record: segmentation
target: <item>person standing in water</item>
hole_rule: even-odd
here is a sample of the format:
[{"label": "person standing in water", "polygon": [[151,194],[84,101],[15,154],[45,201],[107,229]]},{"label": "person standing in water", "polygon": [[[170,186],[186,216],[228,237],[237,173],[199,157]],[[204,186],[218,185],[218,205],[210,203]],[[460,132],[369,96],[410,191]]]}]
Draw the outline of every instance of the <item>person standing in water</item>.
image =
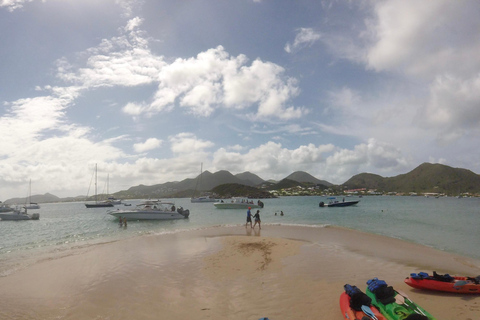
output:
[{"label": "person standing in water", "polygon": [[259,228],[260,230],[261,228],[261,223],[260,216],[259,212],[261,211],[257,210],[256,214],[254,216],[255,222],[253,226],[254,229],[258,222]]},{"label": "person standing in water", "polygon": [[249,222],[250,223],[250,227],[252,228],[252,224],[251,213],[251,207],[248,207],[247,213],[246,226],[245,224],[246,228]]}]

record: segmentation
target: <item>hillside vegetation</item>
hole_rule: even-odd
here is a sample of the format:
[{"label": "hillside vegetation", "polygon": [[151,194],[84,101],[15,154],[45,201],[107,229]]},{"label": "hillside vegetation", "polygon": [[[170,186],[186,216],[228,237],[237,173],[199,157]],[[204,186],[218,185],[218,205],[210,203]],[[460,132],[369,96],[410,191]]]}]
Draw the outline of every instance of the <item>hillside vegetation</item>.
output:
[{"label": "hillside vegetation", "polygon": [[417,193],[443,193],[449,195],[457,195],[467,193],[472,194],[476,194],[480,193],[480,176],[467,169],[455,168],[439,164],[424,163],[407,174],[403,174],[393,177],[384,178],[377,175],[365,173],[360,174],[353,177],[343,184],[344,187],[353,189],[360,188],[374,189],[386,192],[408,193],[412,192]]}]

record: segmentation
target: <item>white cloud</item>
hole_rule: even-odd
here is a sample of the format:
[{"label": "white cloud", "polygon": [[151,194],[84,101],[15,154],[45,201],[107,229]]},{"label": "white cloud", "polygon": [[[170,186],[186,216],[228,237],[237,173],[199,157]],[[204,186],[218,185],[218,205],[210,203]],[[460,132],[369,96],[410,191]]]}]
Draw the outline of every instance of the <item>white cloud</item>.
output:
[{"label": "white cloud", "polygon": [[178,155],[183,155],[187,154],[204,152],[205,150],[213,147],[215,143],[208,141],[202,140],[197,138],[193,133],[180,133],[176,135],[169,137],[169,140],[171,144],[171,151]]},{"label": "white cloud", "polygon": [[155,138],[150,138],[145,141],[146,142],[141,143],[137,143],[133,145],[135,152],[141,153],[147,151],[155,149],[161,146],[162,142],[162,140]]},{"label": "white cloud", "polygon": [[307,109],[285,105],[299,92],[295,80],[283,76],[284,69],[277,65],[256,59],[250,66],[245,65],[247,60],[245,56],[230,57],[222,46],[198,54],[196,58],[178,59],[169,65],[162,68],[159,77],[160,84],[150,108],[149,112],[156,110],[160,112],[172,107],[178,99],[179,106],[186,108],[193,114],[200,116],[209,116],[217,108],[247,109],[258,106],[257,112],[252,116],[259,120],[265,117],[287,119],[297,118],[307,113]]},{"label": "white cloud", "polygon": [[295,38],[293,44],[287,43],[284,48],[285,51],[289,53],[294,52],[292,51],[297,51],[306,47],[310,46],[321,38],[321,35],[313,29],[311,28],[299,28],[298,30],[297,28],[297,33]]},{"label": "white cloud", "polygon": [[125,34],[108,40],[104,38],[98,47],[91,48],[78,56],[86,55],[88,57],[85,63],[87,67],[77,68],[65,59],[59,59],[57,62],[57,77],[68,82],[73,83],[86,89],[101,87],[124,86],[138,86],[152,83],[158,81],[158,75],[161,69],[165,64],[162,57],[154,56],[148,48],[148,41],[143,36],[143,32],[137,29],[143,21],[137,17],[130,20],[125,28]]},{"label": "white cloud", "polygon": [[453,73],[465,76],[471,76],[472,71],[480,69],[480,58],[478,54],[480,47],[480,40],[474,30],[480,30],[480,20],[478,14],[480,3],[473,1],[460,4],[454,1],[443,0],[418,2],[414,0],[390,0],[376,3],[374,10],[376,16],[369,24],[370,32],[372,36],[373,44],[368,50],[367,61],[369,66],[377,71],[391,71],[406,72],[413,75],[433,78],[439,73]]},{"label": "white cloud", "polygon": [[17,9],[23,8],[24,4],[30,2],[35,1],[33,0],[1,0],[0,3],[0,8],[3,7],[7,8],[9,11],[13,11]]},{"label": "white cloud", "polygon": [[420,125],[425,125],[438,131],[439,133],[437,137],[440,143],[445,144],[456,141],[467,133],[473,133],[480,134],[480,74],[476,77],[471,79],[465,80],[450,76],[438,77],[435,82],[431,85],[430,92],[430,96],[425,108],[420,109],[417,121]]}]

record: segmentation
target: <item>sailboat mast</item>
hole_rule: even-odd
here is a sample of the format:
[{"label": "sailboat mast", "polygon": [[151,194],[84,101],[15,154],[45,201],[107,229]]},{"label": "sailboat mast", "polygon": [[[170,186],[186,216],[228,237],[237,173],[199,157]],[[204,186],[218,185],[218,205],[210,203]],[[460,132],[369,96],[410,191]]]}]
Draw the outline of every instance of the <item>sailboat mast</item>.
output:
[{"label": "sailboat mast", "polygon": [[95,203],[97,203],[97,163],[95,166]]}]

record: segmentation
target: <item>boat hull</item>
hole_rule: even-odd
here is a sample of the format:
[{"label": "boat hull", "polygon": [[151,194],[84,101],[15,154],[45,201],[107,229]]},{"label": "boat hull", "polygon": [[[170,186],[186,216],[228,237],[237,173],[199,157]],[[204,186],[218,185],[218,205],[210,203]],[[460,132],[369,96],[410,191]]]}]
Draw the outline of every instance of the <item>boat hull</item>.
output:
[{"label": "boat hull", "polygon": [[93,203],[89,204],[87,203],[85,204],[86,208],[97,208],[110,207],[111,207],[115,206],[111,203]]},{"label": "boat hull", "polygon": [[261,208],[261,206],[255,204],[239,203],[216,202],[214,205],[216,208],[223,209],[248,209],[249,207],[252,209],[257,208]]},{"label": "boat hull", "polygon": [[359,201],[346,201],[338,202],[326,203],[320,202],[319,206],[322,207],[343,207],[352,206],[357,204],[361,201],[357,200]]},{"label": "boat hull", "polygon": [[30,220],[37,220],[39,219],[39,215],[40,214],[36,213],[30,215],[22,212],[12,211],[14,212],[6,212],[0,213],[0,221],[11,221]]},{"label": "boat hull", "polygon": [[[350,303],[351,299],[349,295],[345,292],[343,292],[340,296],[340,308],[343,316],[345,320],[360,320],[364,318],[366,314],[362,311],[357,311],[350,307]],[[373,306],[369,306],[373,313],[374,313],[378,320],[386,320],[383,316],[378,309]]]},{"label": "boat hull", "polygon": [[29,204],[25,206],[24,207],[24,208],[29,210],[33,209],[35,210],[40,209],[40,205],[32,203],[30,204]]},{"label": "boat hull", "polygon": [[[408,277],[403,281],[408,285],[417,289],[437,291],[465,294],[480,294],[480,284],[477,284],[466,277],[454,277],[454,282],[446,282],[440,281],[433,279],[416,279]],[[465,282],[465,284],[455,286],[456,283],[459,283],[459,281]]]},{"label": "boat hull", "polygon": [[167,220],[180,219],[184,219],[188,218],[189,214],[189,210],[173,211],[168,211],[146,210],[116,210],[114,211],[110,211],[107,213],[118,218],[124,218],[127,220]]},{"label": "boat hull", "polygon": [[216,202],[219,200],[212,198],[204,197],[201,197],[197,198],[191,198],[191,203],[209,203]]},{"label": "boat hull", "polygon": [[[413,314],[421,314],[425,316],[430,320],[435,320],[435,318],[423,308],[395,290],[393,290],[393,302],[388,301],[384,303],[378,299],[375,293],[371,291],[368,287],[366,290],[366,295],[372,299],[372,305],[375,305],[384,317],[388,320],[403,320],[407,317]],[[404,302],[401,302],[397,299],[401,297]]]}]

